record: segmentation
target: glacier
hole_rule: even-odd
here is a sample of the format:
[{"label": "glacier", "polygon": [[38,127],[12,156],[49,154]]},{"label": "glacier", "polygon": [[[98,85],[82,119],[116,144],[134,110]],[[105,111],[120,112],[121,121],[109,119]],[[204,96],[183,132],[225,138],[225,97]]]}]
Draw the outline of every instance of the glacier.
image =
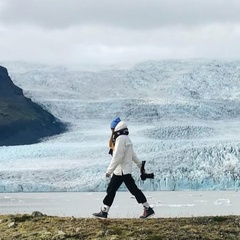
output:
[{"label": "glacier", "polygon": [[[203,190],[240,190],[240,60],[217,60],[193,59],[191,60],[167,60],[143,62],[135,65],[124,66],[116,65],[103,68],[82,69],[77,66],[68,67],[18,62],[0,62],[0,64],[6,67],[13,82],[23,89],[25,95],[45,108],[58,118],[68,124],[69,131],[61,135],[43,139],[41,143],[31,145],[11,146],[0,147],[0,192],[38,192],[105,191],[108,181],[105,177],[105,171],[111,159],[108,153],[108,141],[110,134],[109,124],[112,119],[117,116],[127,122],[135,151],[140,159],[146,161],[146,168],[148,172],[154,172],[156,179],[148,179],[144,182],[140,180],[139,170],[135,167],[133,173],[134,178],[141,189],[150,191]],[[123,185],[120,190],[126,191]]]}]

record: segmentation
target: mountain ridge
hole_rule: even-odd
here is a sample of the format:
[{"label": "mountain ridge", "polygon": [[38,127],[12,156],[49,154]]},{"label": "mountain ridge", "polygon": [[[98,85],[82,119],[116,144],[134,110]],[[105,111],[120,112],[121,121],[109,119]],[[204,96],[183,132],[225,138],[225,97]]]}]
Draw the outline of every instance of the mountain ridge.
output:
[{"label": "mountain ridge", "polygon": [[9,76],[6,68],[0,65],[0,146],[3,146],[31,144],[39,142],[42,138],[47,137],[64,132],[66,130],[66,126],[51,114],[45,110],[39,105],[35,103],[29,98],[25,97],[21,88],[15,85]]}]

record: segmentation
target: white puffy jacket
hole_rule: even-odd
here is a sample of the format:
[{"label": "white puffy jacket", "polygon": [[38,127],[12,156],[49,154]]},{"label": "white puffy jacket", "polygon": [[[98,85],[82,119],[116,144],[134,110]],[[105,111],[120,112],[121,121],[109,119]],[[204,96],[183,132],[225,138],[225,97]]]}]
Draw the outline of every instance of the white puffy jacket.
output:
[{"label": "white puffy jacket", "polygon": [[[116,140],[112,159],[110,163],[106,173],[110,174],[114,173],[115,175],[130,174],[132,173],[132,162],[136,162],[135,163],[140,169],[142,164],[134,152],[132,143],[128,135],[119,135]],[[116,126],[114,131],[116,132],[122,129],[127,128],[127,126],[125,122],[121,121]]]}]

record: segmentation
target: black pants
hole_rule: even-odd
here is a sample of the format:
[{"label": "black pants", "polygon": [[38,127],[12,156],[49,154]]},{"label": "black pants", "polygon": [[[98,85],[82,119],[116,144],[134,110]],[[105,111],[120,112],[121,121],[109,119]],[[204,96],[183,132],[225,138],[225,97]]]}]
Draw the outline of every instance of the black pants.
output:
[{"label": "black pants", "polygon": [[145,196],[135,183],[134,179],[133,179],[131,174],[121,175],[122,176],[114,175],[113,173],[113,175],[107,189],[107,194],[103,201],[104,204],[110,207],[111,206],[113,202],[117,191],[123,182],[124,182],[126,186],[132,195],[134,195],[138,203],[143,203],[147,201]]}]

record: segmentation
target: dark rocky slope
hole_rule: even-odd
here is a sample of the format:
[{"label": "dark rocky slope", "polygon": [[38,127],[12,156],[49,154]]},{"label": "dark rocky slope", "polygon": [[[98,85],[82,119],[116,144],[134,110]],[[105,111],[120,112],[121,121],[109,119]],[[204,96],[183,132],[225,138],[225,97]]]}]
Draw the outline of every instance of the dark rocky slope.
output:
[{"label": "dark rocky slope", "polygon": [[0,67],[0,146],[18,145],[31,144],[39,142],[43,137],[47,137],[62,133],[67,129],[65,124],[61,122],[57,119],[51,114],[45,110],[40,106],[24,96],[22,89],[16,86],[8,75],[7,69],[1,66]]}]

